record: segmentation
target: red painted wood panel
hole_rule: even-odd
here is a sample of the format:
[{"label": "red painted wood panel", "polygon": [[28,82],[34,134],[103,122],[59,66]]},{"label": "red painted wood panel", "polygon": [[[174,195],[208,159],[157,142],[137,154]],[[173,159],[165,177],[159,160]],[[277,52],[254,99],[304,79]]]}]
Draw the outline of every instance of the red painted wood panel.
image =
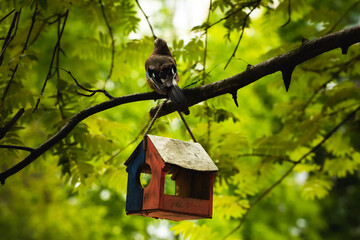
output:
[{"label": "red painted wood panel", "polygon": [[162,168],[164,167],[164,163],[158,153],[156,149],[148,137],[147,138],[147,146],[145,163],[149,165],[151,169],[151,178],[150,182],[148,186],[144,188],[143,199],[143,210],[152,209],[156,209],[160,208],[160,202],[161,194],[163,194],[163,189]]},{"label": "red painted wood panel", "polygon": [[163,203],[160,207],[161,209],[170,211],[186,213],[190,214],[199,215],[210,216],[209,208],[211,205],[210,200],[206,200],[190,198],[184,198],[176,196],[168,195],[164,195]]},{"label": "red painted wood panel", "polygon": [[209,202],[210,200],[209,207],[209,215],[212,216],[213,204],[213,186],[214,180],[216,176],[216,173],[212,173],[210,176],[210,197]]},{"label": "red painted wood panel", "polygon": [[153,217],[153,218],[166,219],[176,221],[187,220],[191,220],[207,218],[212,218],[208,216],[200,215],[188,214],[180,212],[176,212],[161,210],[156,210],[158,211],[153,211],[146,213],[146,216]]}]

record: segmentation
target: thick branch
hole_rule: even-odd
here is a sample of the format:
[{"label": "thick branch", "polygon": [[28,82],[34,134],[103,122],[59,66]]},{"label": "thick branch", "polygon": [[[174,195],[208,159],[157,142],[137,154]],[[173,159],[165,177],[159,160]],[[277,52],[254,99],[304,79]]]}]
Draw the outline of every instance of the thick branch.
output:
[{"label": "thick branch", "polygon": [[[190,89],[184,89],[183,91],[187,98],[188,106],[192,106],[205,100],[219,96],[228,93],[232,93],[236,90],[244,87],[258,80],[267,75],[273,74],[278,71],[282,71],[286,66],[296,66],[321,54],[337,48],[347,48],[352,45],[360,42],[360,24],[335,33],[327,35],[318,39],[306,42],[300,47],[287,53],[275,57],[248,68],[243,72],[226,79],[218,81],[213,83]],[[171,102],[167,102],[162,109],[159,115],[162,116],[173,112],[177,110],[175,105]],[[153,116],[157,110],[155,106],[149,113]]]},{"label": "thick branch", "polygon": [[14,166],[0,174],[0,183],[4,184],[6,179],[10,176],[16,173],[31,163],[36,159],[63,139],[73,130],[78,123],[90,116],[97,113],[114,107],[120,105],[132,102],[162,98],[162,96],[153,92],[148,93],[142,93],[134,94],[116,98],[110,100],[88,108],[76,114],[71,118],[69,120],[62,129],[49,139],[37,148],[33,149],[29,155],[23,160]]},{"label": "thick branch", "polygon": [[[265,61],[249,68],[245,71],[232,77],[216,82],[191,89],[183,90],[188,100],[188,107],[208,99],[228,93],[232,93],[236,90],[246,86],[251,83],[265,76],[281,70],[287,65],[295,66],[320,54],[336,48],[347,48],[356,43],[360,42],[360,25],[329,35],[325,36],[316,40],[305,43],[301,47],[290,52]],[[16,165],[0,174],[0,181],[3,185],[6,179],[10,176],[16,173],[31,163],[41,155],[63,139],[69,134],[78,123],[90,116],[97,113],[114,107],[120,105],[132,102],[148,100],[154,100],[166,97],[151,91],[151,93],[141,93],[129,95],[112,99],[86,109],[74,115],[65,125],[62,129],[44,143],[30,153],[30,155]],[[160,110],[160,116],[168,114],[177,110],[173,103],[167,102],[164,106],[164,110]],[[151,113],[155,112],[157,108],[152,108]]]}]

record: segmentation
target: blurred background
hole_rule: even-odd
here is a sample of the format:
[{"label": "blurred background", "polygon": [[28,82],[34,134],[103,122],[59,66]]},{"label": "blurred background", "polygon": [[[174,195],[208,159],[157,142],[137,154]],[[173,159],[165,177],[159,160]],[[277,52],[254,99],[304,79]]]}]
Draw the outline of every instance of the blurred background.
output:
[{"label": "blurred background", "polygon": [[[338,48],[297,66],[293,74],[289,92],[285,90],[280,72],[267,76],[237,91],[238,108],[229,93],[192,106],[186,119],[195,136],[220,169],[215,181],[213,219],[177,222],[125,215],[127,176],[124,163],[141,140],[150,119],[149,110],[160,102],[152,101],[136,102],[118,106],[91,116],[82,122],[63,140],[24,169],[7,179],[5,185],[0,187],[0,239],[152,239],[224,239],[292,239],[360,239],[360,170],[360,115],[359,111],[360,87],[360,45],[353,45],[344,56]],[[3,46],[0,68],[0,127],[9,122],[19,109],[24,108],[25,112],[16,124],[0,141],[0,145],[18,145],[36,148],[62,128],[73,115],[91,106],[109,100],[101,92],[89,97],[76,93],[90,94],[78,87],[66,70],[83,86],[91,90],[104,89],[115,97],[151,91],[145,80],[144,62],[152,52],[154,38],[147,21],[140,8],[145,12],[156,36],[166,40],[177,62],[181,88],[191,88],[221,80],[245,71],[249,63],[253,65],[300,47],[303,39],[314,40],[324,35],[360,24],[360,1],[318,1],[264,0],[260,1],[212,0],[183,1],[161,0],[99,0],[16,0],[0,2],[0,46]],[[188,141],[192,140],[177,114],[172,113],[157,120],[150,133],[156,135]],[[4,171],[25,158],[29,152],[14,149],[0,148],[0,170]],[[318,150],[304,157],[352,112],[354,117],[342,124]],[[293,166],[294,168],[270,193],[255,205],[252,204]],[[12,39],[6,38],[13,22]],[[241,228],[236,229],[244,218]]]}]

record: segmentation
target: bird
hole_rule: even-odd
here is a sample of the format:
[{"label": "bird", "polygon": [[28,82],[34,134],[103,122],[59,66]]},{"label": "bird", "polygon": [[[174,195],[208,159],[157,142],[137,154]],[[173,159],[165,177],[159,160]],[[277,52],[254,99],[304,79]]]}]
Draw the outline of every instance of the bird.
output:
[{"label": "bird", "polygon": [[179,110],[183,112],[187,115],[190,113],[187,107],[187,100],[183,92],[178,85],[179,79],[176,62],[169,49],[166,41],[158,37],[154,42],[154,48],[152,53],[145,62],[146,78],[148,85],[156,92],[160,94],[165,95],[175,104],[178,106]]}]

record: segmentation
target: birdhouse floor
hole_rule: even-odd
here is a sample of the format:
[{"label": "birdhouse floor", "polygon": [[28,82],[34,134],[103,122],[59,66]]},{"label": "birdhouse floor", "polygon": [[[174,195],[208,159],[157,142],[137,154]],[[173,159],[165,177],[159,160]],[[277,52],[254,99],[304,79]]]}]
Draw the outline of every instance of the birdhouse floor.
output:
[{"label": "birdhouse floor", "polygon": [[166,219],[174,221],[188,220],[192,220],[208,218],[210,219],[212,218],[208,216],[198,215],[186,214],[179,212],[163,210],[155,209],[157,210],[143,210],[140,212],[127,212],[127,215],[137,215],[155,218],[158,219]]},{"label": "birdhouse floor", "polygon": [[184,220],[191,220],[203,218],[211,218],[211,211],[209,208],[210,200],[206,200],[189,198],[184,198],[175,196],[167,195],[163,195],[161,202],[162,203],[159,209],[148,209],[135,212],[127,212],[128,215],[139,215],[151,217],[155,218],[166,219],[177,221]]}]

